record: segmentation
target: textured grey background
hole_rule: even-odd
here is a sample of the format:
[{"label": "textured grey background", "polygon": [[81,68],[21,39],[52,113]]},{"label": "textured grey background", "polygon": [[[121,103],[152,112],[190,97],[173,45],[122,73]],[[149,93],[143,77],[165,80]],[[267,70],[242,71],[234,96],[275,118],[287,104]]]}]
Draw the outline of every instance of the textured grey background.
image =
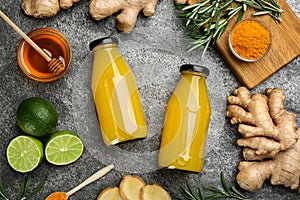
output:
[{"label": "textured grey background", "polygon": [[[44,162],[32,173],[34,186],[40,181],[46,180],[45,186],[34,199],[43,199],[52,192],[57,190],[68,191],[104,165],[111,163],[116,164],[116,169],[98,181],[90,185],[73,195],[70,199],[96,199],[97,195],[106,187],[118,185],[122,176],[127,173],[140,175],[148,183],[158,182],[170,192],[173,199],[181,197],[178,191],[180,186],[185,187],[188,182],[193,188],[211,185],[220,186],[219,174],[222,170],[230,184],[235,185],[235,177],[238,171],[237,166],[241,158],[241,148],[237,147],[236,140],[239,136],[235,126],[231,126],[225,117],[226,103],[226,98],[232,90],[241,85],[214,48],[209,48],[203,60],[199,60],[200,52],[186,53],[187,40],[183,38],[185,29],[182,21],[175,18],[177,14],[172,0],[158,1],[155,16],[148,18],[140,15],[134,31],[128,35],[119,34],[115,27],[115,15],[100,21],[92,20],[88,12],[88,0],[82,0],[70,9],[60,12],[57,16],[47,19],[37,19],[26,16],[20,8],[21,0],[15,1],[0,1],[0,7],[24,32],[28,32],[35,28],[48,27],[56,29],[66,35],[72,45],[73,57],[71,69],[64,77],[57,81],[49,83],[40,83],[27,78],[19,68],[16,59],[16,49],[21,38],[2,20],[0,20],[0,88],[1,95],[0,108],[0,164],[1,179],[14,200],[17,194],[17,186],[26,176],[12,170],[7,163],[5,153],[7,145],[12,138],[22,133],[16,124],[15,115],[18,104],[24,99],[35,96],[47,99],[53,103],[59,112],[59,119],[58,130],[68,129],[77,132],[82,138],[86,146],[85,150],[81,158],[76,162],[67,166],[57,167]],[[120,145],[108,151],[95,140],[100,138],[99,128],[97,123],[89,87],[91,71],[90,56],[88,45],[92,40],[109,35],[116,35],[120,40],[120,50],[123,55],[135,73],[149,129],[149,135],[147,139]],[[197,63],[208,67],[211,73],[207,80],[212,110],[211,121],[208,133],[204,167],[202,173],[192,173],[162,169],[158,170],[156,166],[156,157],[159,146],[164,117],[165,106],[171,93],[179,80],[178,66],[184,63]],[[300,58],[299,57],[256,88],[251,92],[263,92],[266,87],[279,87],[284,89],[287,97],[285,105],[288,110],[297,114],[297,125],[300,126],[299,111]],[[271,186],[267,180],[262,189],[255,193],[245,193],[252,199],[300,199],[299,190],[295,191],[279,186]],[[300,5],[299,0],[287,0],[290,6],[300,17]]]}]

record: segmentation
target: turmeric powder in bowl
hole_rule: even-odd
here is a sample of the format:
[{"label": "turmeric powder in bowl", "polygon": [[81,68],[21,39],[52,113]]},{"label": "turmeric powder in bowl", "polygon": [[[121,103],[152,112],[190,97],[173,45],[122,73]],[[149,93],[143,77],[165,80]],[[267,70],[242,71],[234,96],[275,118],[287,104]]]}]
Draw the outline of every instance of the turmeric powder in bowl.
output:
[{"label": "turmeric powder in bowl", "polygon": [[229,47],[233,54],[239,59],[248,62],[253,62],[258,60],[264,57],[268,52],[271,46],[271,33],[267,27],[261,22],[257,20],[251,19],[246,19],[239,22],[234,26],[230,32],[228,42],[229,40]]},{"label": "turmeric powder in bowl", "polygon": [[55,192],[53,193],[46,198],[46,200],[67,200],[68,198],[67,194],[64,192]]}]

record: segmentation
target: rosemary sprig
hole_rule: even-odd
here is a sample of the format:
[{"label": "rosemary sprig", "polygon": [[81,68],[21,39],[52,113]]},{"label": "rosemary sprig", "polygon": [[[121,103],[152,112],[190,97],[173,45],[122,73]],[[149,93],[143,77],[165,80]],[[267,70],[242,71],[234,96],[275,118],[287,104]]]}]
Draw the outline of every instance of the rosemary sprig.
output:
[{"label": "rosemary sprig", "polygon": [[0,183],[0,199],[3,200],[9,200],[9,198],[6,192],[2,183],[1,181]]},{"label": "rosemary sprig", "polygon": [[185,189],[181,187],[179,190],[181,193],[183,197],[181,200],[206,200],[213,199],[226,198],[230,198],[242,200],[247,200],[249,199],[240,192],[233,186],[229,187],[227,183],[226,182],[223,172],[221,172],[220,177],[223,189],[219,189],[219,188],[214,186],[210,186],[205,188],[209,193],[208,192],[207,196],[203,196],[199,188],[198,188],[196,193],[193,189],[191,189],[189,185],[187,185],[187,189]]},{"label": "rosemary sprig", "polygon": [[197,193],[192,189],[191,189],[189,185],[187,185],[187,189],[185,189],[181,187],[179,190],[181,193],[184,199],[179,199],[182,200],[205,200],[205,199],[201,192],[200,188],[197,189]]},{"label": "rosemary sprig", "polygon": [[237,21],[239,21],[243,18],[244,14],[249,6],[257,10],[252,16],[265,15],[269,15],[277,21],[281,22],[281,14],[283,11],[278,3],[274,0],[203,0],[203,1],[189,6],[181,5],[176,7],[183,12],[177,17],[186,19],[186,27],[189,32],[188,36],[195,40],[188,46],[188,51],[191,51],[202,46],[204,46],[202,57],[209,46],[214,46],[226,29],[230,20],[236,15],[238,14]]},{"label": "rosemary sprig", "polygon": [[206,198],[207,199],[224,198],[232,198],[242,200],[247,200],[248,198],[242,194],[233,186],[229,187],[226,182],[223,172],[222,171],[220,176],[222,184],[223,190],[216,187],[212,186],[205,188],[209,191],[213,193],[208,194]]},{"label": "rosemary sprig", "polygon": [[280,7],[279,3],[278,3],[274,0],[235,0],[235,1],[240,3],[244,3],[244,4],[254,8],[259,11],[253,13],[253,16],[266,15],[266,14],[269,15],[274,18],[274,20],[280,22],[282,21],[281,14],[283,11]]},{"label": "rosemary sprig", "polygon": [[36,194],[41,190],[45,183],[45,181],[44,181],[41,183],[30,192],[29,191],[29,187],[31,183],[31,176],[32,175],[28,174],[25,182],[24,182],[19,190],[19,194],[17,200],[25,200],[31,197]]},{"label": "rosemary sprig", "polygon": [[[45,183],[45,181],[44,181],[41,183],[30,192],[29,193],[29,189],[31,182],[31,176],[32,175],[28,174],[26,180],[24,181],[19,189],[18,193],[17,200],[24,200],[28,199],[36,194],[41,190]],[[1,182],[0,183],[0,200],[11,200],[5,191],[5,190]]]}]

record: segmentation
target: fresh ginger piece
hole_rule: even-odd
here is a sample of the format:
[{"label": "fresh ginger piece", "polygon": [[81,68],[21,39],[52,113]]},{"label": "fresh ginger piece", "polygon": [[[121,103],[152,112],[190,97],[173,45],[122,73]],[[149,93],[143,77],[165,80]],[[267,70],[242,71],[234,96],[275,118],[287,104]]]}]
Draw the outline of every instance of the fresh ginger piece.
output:
[{"label": "fresh ginger piece", "polygon": [[67,9],[73,6],[73,4],[78,2],[81,0],[60,0],[60,8],[65,9]]},{"label": "fresh ginger piece", "polygon": [[141,190],[140,197],[141,200],[171,200],[170,194],[163,188],[159,185],[154,183],[154,184],[149,185],[145,185]]},{"label": "fresh ginger piece", "polygon": [[245,160],[262,160],[266,158],[273,158],[280,150],[280,144],[274,140],[268,138],[262,137],[250,137],[252,138],[248,138],[238,139],[237,143],[239,146],[248,147],[250,147],[243,150],[243,155]]},{"label": "fresh ginger piece", "polygon": [[51,1],[49,0],[24,0],[21,6],[25,13],[25,14],[36,17],[37,18],[41,18],[53,16],[57,14],[57,13],[60,9],[58,0]]},{"label": "fresh ginger piece", "polygon": [[238,176],[237,174],[236,180],[240,187],[250,192],[254,192],[261,188],[263,184],[266,179],[270,178],[270,177],[272,173],[273,163],[272,159],[267,161],[261,162],[250,162],[244,161],[240,162],[238,167],[239,171]]},{"label": "fresh ginger piece", "polygon": [[[296,133],[296,115],[284,109],[284,102],[285,98],[283,90],[277,88],[273,89],[267,88],[264,94],[258,94],[250,95],[250,91],[246,87],[241,87],[233,91],[233,95],[228,97],[228,103],[226,116],[231,118],[231,124],[239,124],[238,130],[244,138],[238,140],[238,145],[251,148],[250,149],[256,153],[248,152],[246,160],[261,160],[265,158],[273,158],[278,152],[286,150],[292,147],[298,139],[298,135]],[[253,155],[254,157],[248,156]]]},{"label": "fresh ginger piece", "polygon": [[122,177],[122,179],[119,186],[119,190],[121,197],[125,200],[139,200],[140,198],[140,192],[141,190],[146,184],[143,179],[138,176],[126,175]]},{"label": "fresh ginger piece", "polygon": [[231,124],[239,124],[238,131],[244,137],[237,140],[238,145],[244,147],[243,156],[246,161],[241,161],[238,167],[239,171],[236,179],[241,188],[251,192],[256,191],[261,188],[265,180],[269,178],[272,185],[283,185],[292,189],[297,189],[299,184],[300,172],[300,138],[300,128],[296,129],[296,115],[284,109],[284,102],[286,98],[282,89],[266,89],[264,94],[257,94],[251,95],[249,90],[243,86],[233,91],[233,95],[228,97],[227,116],[231,118]]},{"label": "fresh ginger piece", "polygon": [[[248,191],[252,192],[256,191],[261,188],[263,184],[266,179],[270,179],[271,185],[283,185],[292,189],[295,190],[298,188],[300,175],[300,140],[298,140],[291,149],[284,151],[279,152],[272,160],[270,160],[259,162],[248,162],[244,161],[240,162],[238,168],[239,172],[236,179],[240,187]],[[298,126],[297,133],[300,138],[300,129]]]},{"label": "fresh ginger piece", "polygon": [[71,7],[72,5],[80,0],[24,0],[21,6],[25,13],[25,14],[36,17],[37,18],[42,18],[51,17],[57,14],[58,11],[60,11],[60,9],[67,9]]},{"label": "fresh ginger piece", "polygon": [[109,187],[105,189],[98,195],[97,200],[123,200],[121,196],[120,197],[119,188],[117,187]]},{"label": "fresh ginger piece", "polygon": [[180,5],[185,5],[183,4],[191,5],[204,1],[202,0],[175,0],[175,4]]},{"label": "fresh ginger piece", "polygon": [[116,17],[116,22],[118,30],[122,32],[131,32],[136,24],[138,14],[142,11],[145,16],[150,16],[154,15],[155,8],[156,6],[157,0],[117,0],[113,1],[105,0],[90,0],[89,11],[92,18],[96,20],[100,20],[120,11],[122,12]]}]

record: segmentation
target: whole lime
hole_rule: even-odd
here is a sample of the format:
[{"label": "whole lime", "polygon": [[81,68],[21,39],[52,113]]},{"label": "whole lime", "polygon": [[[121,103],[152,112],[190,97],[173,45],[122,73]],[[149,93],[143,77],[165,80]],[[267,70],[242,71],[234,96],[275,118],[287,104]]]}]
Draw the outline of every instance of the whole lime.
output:
[{"label": "whole lime", "polygon": [[53,133],[56,131],[56,128],[58,120],[58,113],[54,106],[48,101],[44,99],[35,97],[31,98],[29,98],[23,101],[19,106],[17,110],[17,122],[21,129],[26,133],[30,135],[38,137]]}]

